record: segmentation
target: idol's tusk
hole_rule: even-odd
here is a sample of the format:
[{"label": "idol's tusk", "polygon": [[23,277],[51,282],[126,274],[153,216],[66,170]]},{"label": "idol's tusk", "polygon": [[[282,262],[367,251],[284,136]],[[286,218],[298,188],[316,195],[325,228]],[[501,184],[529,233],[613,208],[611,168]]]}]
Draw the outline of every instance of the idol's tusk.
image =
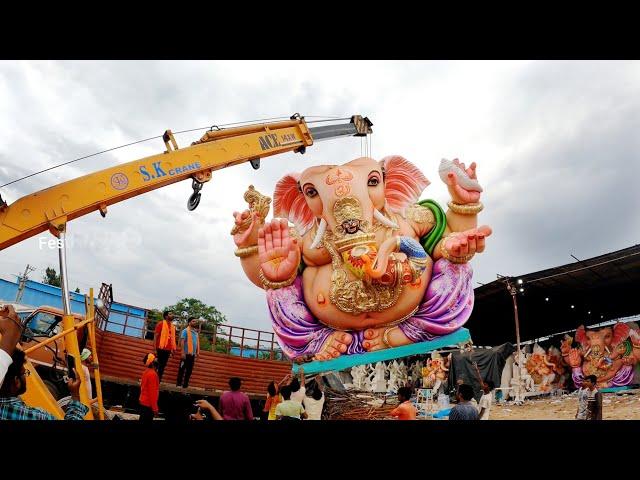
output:
[{"label": "idol's tusk", "polygon": [[394,229],[398,229],[399,227],[396,223],[387,218],[378,210],[374,208],[374,217],[381,223],[386,226]]},{"label": "idol's tusk", "polygon": [[318,248],[318,247],[321,243],[324,236],[326,230],[327,224],[326,219],[322,218],[319,225],[317,232],[313,241],[310,247],[311,249]]}]

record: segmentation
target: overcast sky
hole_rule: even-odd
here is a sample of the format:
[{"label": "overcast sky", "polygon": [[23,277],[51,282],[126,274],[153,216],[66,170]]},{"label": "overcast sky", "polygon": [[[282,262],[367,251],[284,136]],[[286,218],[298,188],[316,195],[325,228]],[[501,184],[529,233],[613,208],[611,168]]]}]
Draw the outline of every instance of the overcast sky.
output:
[{"label": "overcast sky", "polygon": [[[446,207],[447,193],[436,172],[441,158],[458,158],[467,163],[477,162],[485,207],[479,221],[494,228],[485,253],[473,259],[476,283],[495,281],[496,274],[519,275],[575,261],[569,255],[583,259],[637,244],[640,233],[638,182],[640,175],[640,62],[515,62],[265,61],[181,62],[123,61],[113,62],[0,62],[0,184],[61,162],[164,132],[300,113],[304,115],[347,116],[360,113],[373,120],[372,154],[375,159],[398,153],[418,165],[432,182],[422,197],[435,199]],[[243,194],[249,183],[271,197],[276,180],[286,173],[317,164],[347,162],[361,155],[361,140],[348,138],[317,143],[303,155],[286,154],[265,159],[257,172],[246,164],[218,171],[204,188],[200,206],[193,213],[186,210],[191,181],[182,182],[109,207],[106,220],[96,212],[69,223],[69,286],[84,291],[112,282],[115,300],[148,308],[169,305],[184,297],[196,297],[222,310],[230,324],[271,330],[263,292],[247,281],[236,257],[230,232],[233,210],[244,208]],[[165,145],[158,139],[63,167],[0,189],[9,204],[22,196],[92,171],[161,152]],[[29,263],[39,269],[30,277],[39,281],[47,265],[58,269],[56,250],[40,249],[38,236],[0,252],[0,275],[11,278]],[[201,136],[201,131],[176,137],[182,147]]]}]

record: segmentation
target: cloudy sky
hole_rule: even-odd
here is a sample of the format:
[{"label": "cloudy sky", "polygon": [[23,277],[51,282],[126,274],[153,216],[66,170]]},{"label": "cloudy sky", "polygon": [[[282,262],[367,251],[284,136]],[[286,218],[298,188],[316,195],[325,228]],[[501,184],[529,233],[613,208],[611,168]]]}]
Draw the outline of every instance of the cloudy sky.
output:
[{"label": "cloudy sky", "polygon": [[[485,253],[474,259],[475,281],[485,283],[496,279],[496,274],[519,275],[574,261],[570,254],[582,259],[634,245],[640,237],[638,181],[640,175],[640,62],[485,62],[306,61],[302,62],[233,61],[215,62],[6,62],[0,62],[0,185],[49,166],[129,142],[161,134],[168,128],[177,131],[208,125],[283,116],[298,112],[304,115],[343,116],[360,113],[373,120],[372,155],[376,158],[398,153],[418,165],[433,183],[422,196],[446,204],[448,193],[436,174],[440,158],[458,158],[467,163],[477,161],[485,208],[479,221],[494,228]],[[265,159],[257,172],[246,164],[219,171],[204,188],[201,204],[195,212],[186,211],[191,181],[181,182],[110,207],[105,220],[96,212],[71,223],[68,255],[70,288],[98,288],[102,282],[113,283],[115,300],[145,307],[163,307],[185,297],[197,297],[221,310],[233,325],[271,329],[263,294],[244,277],[230,234],[233,210],[244,208],[243,193],[250,183],[269,196],[281,175],[317,164],[346,162],[361,155],[361,140],[348,138],[318,143],[303,156],[288,154]],[[22,196],[92,171],[161,152],[165,147],[159,139],[72,164],[0,189],[9,204]],[[29,263],[39,268],[31,277],[40,280],[46,266],[58,268],[56,251],[40,248],[38,236],[0,252],[0,275],[10,279]],[[201,131],[177,136],[179,145],[186,145],[201,136]]]}]

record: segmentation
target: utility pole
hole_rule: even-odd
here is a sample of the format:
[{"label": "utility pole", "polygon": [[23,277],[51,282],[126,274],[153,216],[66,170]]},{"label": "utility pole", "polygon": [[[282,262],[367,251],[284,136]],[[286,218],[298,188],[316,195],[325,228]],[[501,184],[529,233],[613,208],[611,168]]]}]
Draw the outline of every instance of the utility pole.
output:
[{"label": "utility pole", "polygon": [[[516,337],[517,355],[516,359],[518,366],[518,376],[516,386],[516,404],[521,404],[524,400],[524,394],[521,383],[522,383],[522,369],[525,368],[523,364],[523,358],[521,350],[519,326],[518,309],[516,297],[518,290],[523,291],[523,286],[519,288],[512,284],[510,277],[498,276],[504,282],[507,289],[512,298],[513,303]],[[522,281],[520,278],[517,282],[518,285],[522,285]]]},{"label": "utility pole", "polygon": [[28,264],[25,269],[23,276],[18,276],[18,289],[15,300],[16,303],[20,303],[26,286],[26,282],[28,279],[28,274],[36,270],[36,268],[31,266]]}]

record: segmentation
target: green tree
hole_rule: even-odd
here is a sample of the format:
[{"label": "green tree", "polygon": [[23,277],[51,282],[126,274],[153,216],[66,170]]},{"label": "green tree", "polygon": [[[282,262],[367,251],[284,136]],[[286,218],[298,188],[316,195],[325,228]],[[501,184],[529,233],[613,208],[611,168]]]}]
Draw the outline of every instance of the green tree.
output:
[{"label": "green tree", "polygon": [[[148,312],[147,329],[147,333],[146,338],[152,339],[154,330],[157,323],[161,321],[165,310],[171,310],[174,314],[178,330],[185,328],[189,317],[194,317],[202,320],[200,334],[200,346],[201,350],[214,351],[225,354],[230,347],[228,339],[222,337],[216,336],[215,341],[215,348],[212,348],[216,326],[223,324],[227,320],[225,315],[219,311],[216,307],[207,305],[200,300],[193,298],[184,298],[173,305],[167,306],[161,310],[153,309]],[[231,346],[239,346],[239,344],[232,341]]]},{"label": "green tree", "polygon": [[189,317],[195,317],[204,320],[202,327],[213,330],[214,326],[219,325],[226,322],[226,316],[219,311],[215,306],[210,306],[199,300],[194,298],[184,298],[173,305],[169,306],[164,309],[173,311],[179,327],[184,328]]},{"label": "green tree", "polygon": [[148,310],[147,319],[147,332],[145,336],[146,339],[153,339],[154,331],[156,326],[162,319],[162,312],[156,309]]},{"label": "green tree", "polygon": [[58,287],[61,287],[61,280],[60,275],[58,275],[55,269],[48,266],[45,271],[45,275],[43,277],[43,283]]},{"label": "green tree", "polygon": [[[43,277],[43,283],[47,284],[61,288],[61,277],[57,273],[55,269],[50,267],[46,267],[45,274]],[[80,293],[80,289],[76,286],[75,293]]]}]

